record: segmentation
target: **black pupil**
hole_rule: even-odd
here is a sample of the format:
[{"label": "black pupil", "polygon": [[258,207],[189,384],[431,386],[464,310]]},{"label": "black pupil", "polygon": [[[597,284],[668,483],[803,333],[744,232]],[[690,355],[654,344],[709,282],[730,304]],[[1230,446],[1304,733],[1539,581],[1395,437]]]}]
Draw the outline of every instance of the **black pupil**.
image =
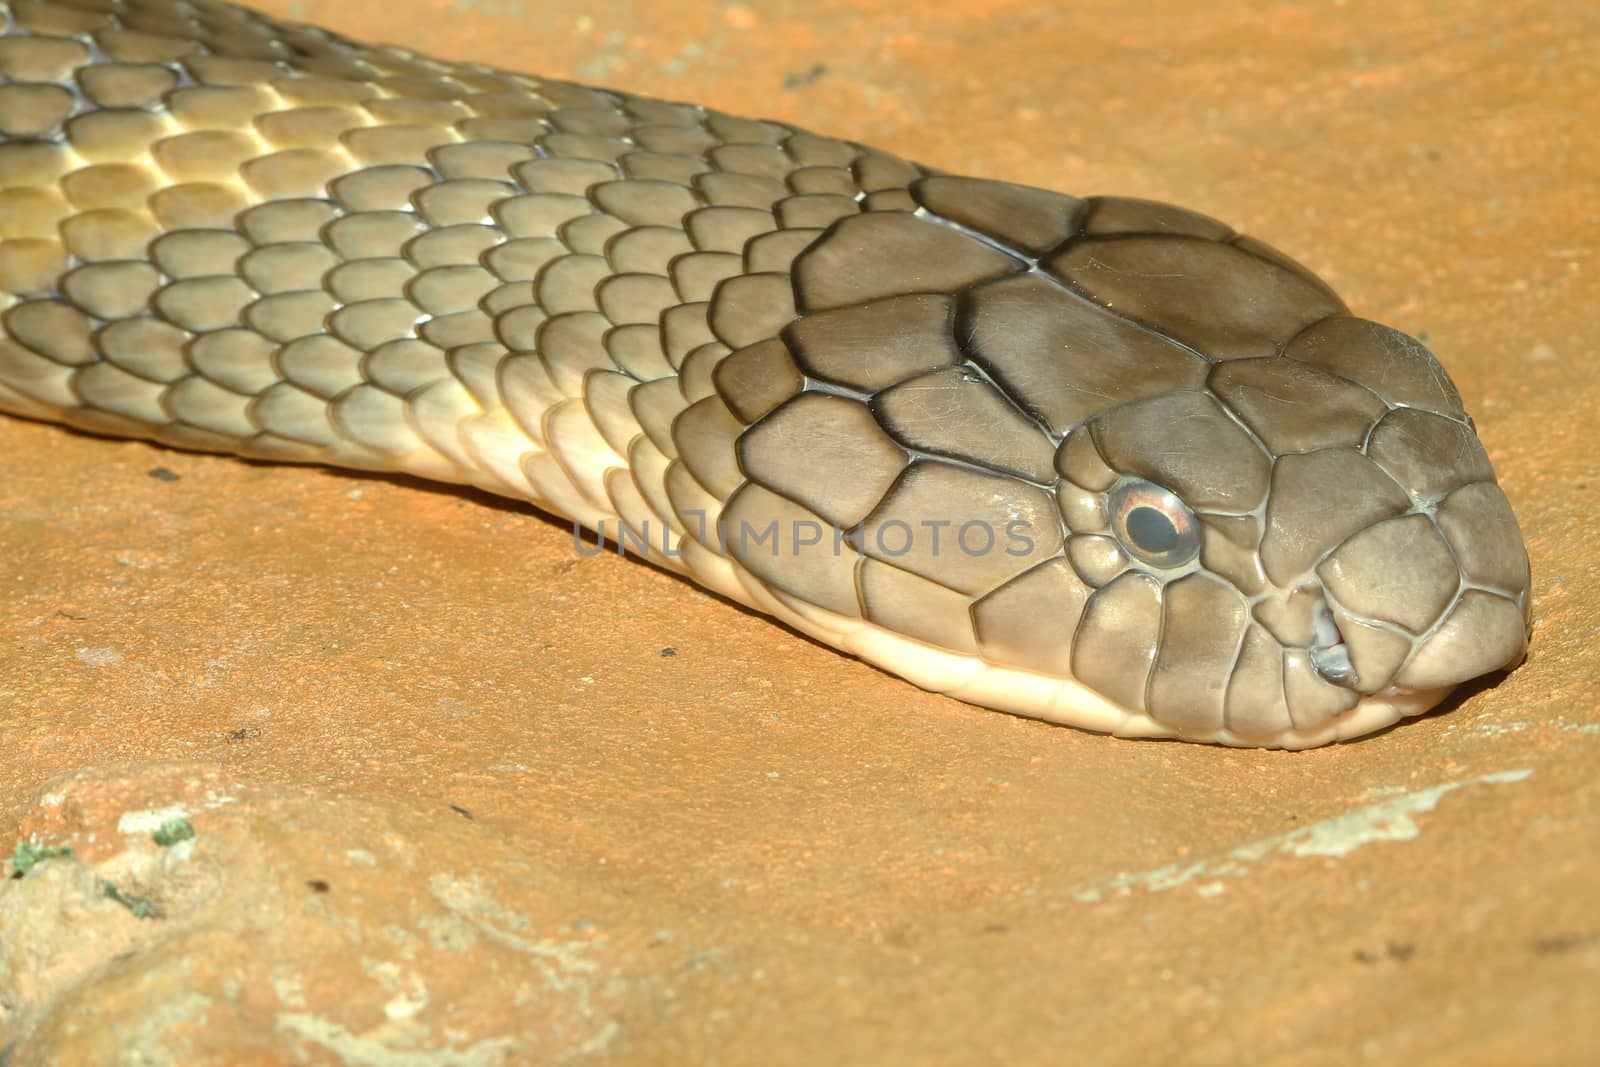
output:
[{"label": "black pupil", "polygon": [[1157,509],[1147,506],[1137,506],[1129,513],[1126,520],[1126,526],[1129,537],[1140,548],[1153,554],[1166,553],[1177,547],[1179,540],[1178,531],[1169,517]]}]

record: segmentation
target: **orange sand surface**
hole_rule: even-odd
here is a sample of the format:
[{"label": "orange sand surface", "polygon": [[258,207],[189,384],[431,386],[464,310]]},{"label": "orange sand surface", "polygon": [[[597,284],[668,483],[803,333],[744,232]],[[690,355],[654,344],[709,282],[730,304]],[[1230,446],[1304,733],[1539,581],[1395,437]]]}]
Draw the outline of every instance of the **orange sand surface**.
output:
[{"label": "orange sand surface", "polygon": [[[0,844],[67,844],[74,850],[0,886],[0,1063],[223,1064],[827,1063],[1562,1064],[1600,1061],[1600,471],[1600,377],[1592,360],[1600,310],[1600,11],[1564,1],[1134,4],[767,2],[276,0],[261,7],[436,52],[793,121],[948,169],[1090,194],[1112,192],[1180,201],[1281,247],[1329,279],[1358,313],[1422,336],[1452,372],[1526,532],[1533,561],[1535,630],[1530,661],[1423,718],[1361,742],[1296,754],[1121,741],[978,710],[913,689],[632,560],[578,557],[564,526],[490,497],[407,481],[241,463],[0,418]],[[179,812],[197,836],[163,849],[150,830]]]}]

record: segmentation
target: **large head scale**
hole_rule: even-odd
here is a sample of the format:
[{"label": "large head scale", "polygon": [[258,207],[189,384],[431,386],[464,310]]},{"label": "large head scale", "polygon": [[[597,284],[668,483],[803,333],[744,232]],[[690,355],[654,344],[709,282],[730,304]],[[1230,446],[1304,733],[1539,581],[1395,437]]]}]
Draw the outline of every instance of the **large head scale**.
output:
[{"label": "large head scale", "polygon": [[[911,184],[918,211],[869,213],[839,222],[795,261],[798,319],[776,340],[734,354],[718,369],[717,387],[739,424],[740,482],[722,516],[729,530],[775,518],[841,529],[828,543],[767,549],[729,541],[729,552],[784,597],[869,623],[982,665],[942,686],[968,700],[1123,732],[1296,748],[1363,733],[1433,705],[1456,683],[1519,662],[1527,645],[1528,561],[1515,520],[1446,372],[1419,342],[1350,314],[1323,282],[1279,253],[1199,214],[1122,198],[1085,201],[1014,186],[937,175]],[[881,651],[874,658],[916,678],[919,655]]]}]

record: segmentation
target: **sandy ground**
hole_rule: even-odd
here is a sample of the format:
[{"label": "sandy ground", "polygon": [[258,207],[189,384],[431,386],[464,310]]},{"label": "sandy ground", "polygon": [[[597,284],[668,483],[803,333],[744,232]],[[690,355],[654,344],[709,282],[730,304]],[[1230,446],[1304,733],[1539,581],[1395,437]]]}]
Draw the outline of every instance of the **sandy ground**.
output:
[{"label": "sandy ground", "polygon": [[[355,1064],[1152,1062],[1330,1064],[1582,1063],[1600,1060],[1600,688],[1599,379],[1591,355],[1600,315],[1600,10],[1568,2],[1241,4],[1225,12],[1173,0],[1118,5],[789,3],[281,0],[259,6],[428,50],[794,121],[953,170],[1059,188],[1176,199],[1280,246],[1331,280],[1357,311],[1424,337],[1453,373],[1526,531],[1534,567],[1535,631],[1529,663],[1427,717],[1361,742],[1295,755],[1122,741],[983,712],[921,692],[630,560],[577,557],[568,528],[488,497],[409,482],[243,463],[0,421],[0,843],[26,837],[75,850],[0,886],[1,1063]],[[174,813],[189,817],[195,839],[163,849],[149,831]]]}]

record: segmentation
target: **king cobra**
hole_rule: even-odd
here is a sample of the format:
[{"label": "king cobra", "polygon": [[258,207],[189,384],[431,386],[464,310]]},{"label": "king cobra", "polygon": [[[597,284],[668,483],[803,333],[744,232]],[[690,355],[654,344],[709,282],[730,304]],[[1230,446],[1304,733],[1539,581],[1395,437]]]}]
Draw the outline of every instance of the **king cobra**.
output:
[{"label": "king cobra", "polygon": [[0,409],[93,432],[268,460],[402,472],[519,498],[921,687],[992,708],[1114,734],[1297,749],[1361,735],[1431,708],[1459,683],[1521,662],[1529,629],[1529,563],[1516,520],[1448,374],[1418,340],[1352,314],[1325,282],[1280,252],[1207,216],[1161,203],[1111,196],[1084,198],[957,175],[782,124],[354,41],[212,0],[15,0],[0,5]]}]

